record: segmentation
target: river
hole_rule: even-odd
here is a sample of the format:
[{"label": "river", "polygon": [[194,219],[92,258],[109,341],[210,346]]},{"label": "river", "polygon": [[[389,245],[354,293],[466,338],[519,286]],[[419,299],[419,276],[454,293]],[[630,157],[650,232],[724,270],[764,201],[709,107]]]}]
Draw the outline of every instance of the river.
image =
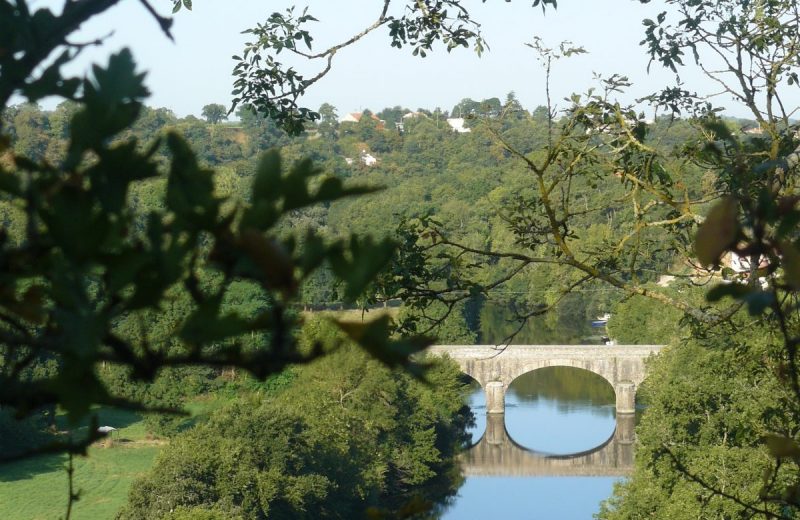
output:
[{"label": "river", "polygon": [[616,431],[613,388],[599,376],[583,370],[566,367],[550,367],[523,375],[512,383],[506,397],[506,416],[489,416],[488,431],[484,394],[477,385],[469,400],[478,424],[472,430],[474,448],[463,457],[466,480],[454,502],[445,510],[441,518],[445,520],[492,519],[538,519],[581,520],[590,519],[599,509],[600,502],[610,496],[614,482],[620,479],[632,461],[632,444],[618,447],[616,439],[622,433],[632,440],[633,418]]},{"label": "river", "polygon": [[[590,520],[600,507],[600,503],[611,495],[613,486],[630,468],[633,458],[633,417],[625,417],[617,428],[614,391],[610,384],[594,373],[570,367],[551,367],[530,372],[513,381],[506,395],[505,417],[489,417],[488,432],[484,393],[475,382],[469,401],[476,419],[476,426],[471,430],[474,447],[465,455],[462,466],[466,479],[456,498],[442,513],[442,520],[531,520]],[[606,331],[590,327],[592,314],[586,311],[583,298],[576,296],[563,305],[559,313],[531,318],[521,329],[509,318],[515,311],[507,304],[487,303],[481,306],[474,324],[478,332],[477,344],[500,344],[516,331],[513,342],[517,344],[599,344]]]}]

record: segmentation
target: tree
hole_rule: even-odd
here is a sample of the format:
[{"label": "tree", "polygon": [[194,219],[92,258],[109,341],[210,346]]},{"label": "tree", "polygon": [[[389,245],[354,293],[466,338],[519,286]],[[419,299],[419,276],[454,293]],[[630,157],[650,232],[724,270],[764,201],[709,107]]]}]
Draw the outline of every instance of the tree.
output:
[{"label": "tree", "polygon": [[214,103],[206,105],[202,108],[202,115],[208,122],[212,124],[216,124],[222,121],[227,119],[227,111],[224,106],[224,105]]},{"label": "tree", "polygon": [[[162,453],[151,474],[135,483],[121,518],[167,518],[175,508],[219,511],[227,517],[260,518],[355,518],[370,506],[374,513],[392,514],[400,509],[453,495],[460,478],[453,455],[465,439],[463,425],[471,416],[460,400],[463,390],[455,363],[438,361],[429,372],[431,386],[423,384],[398,371],[389,371],[349,344],[324,360],[300,370],[293,384],[271,399],[255,396],[216,412],[210,421],[175,439]],[[316,340],[331,345],[345,340],[330,324],[317,320],[307,324],[302,341],[310,347]]]},{"label": "tree", "polygon": [[328,103],[324,103],[319,107],[318,111],[320,115],[320,120],[318,125],[318,129],[321,135],[325,137],[331,138],[335,137],[339,125],[337,112],[335,107]]},{"label": "tree", "polygon": [[385,121],[385,125],[388,130],[395,130],[398,126],[398,125],[403,123],[403,116],[410,111],[399,106],[392,107],[387,107],[376,114],[381,120]]},{"label": "tree", "polygon": [[287,133],[277,126],[273,120],[258,113],[251,105],[241,105],[237,110],[236,115],[240,120],[248,139],[248,147],[250,152],[245,155],[251,155],[261,150],[269,149],[275,147],[282,147],[290,143],[290,138]]},{"label": "tree", "polygon": [[[340,43],[318,52],[312,51],[313,35],[304,27],[317,20],[306,9],[298,14],[293,6],[284,13],[275,12],[270,15],[267,24],[261,24],[244,32],[253,36],[241,54],[236,56],[233,108],[240,104],[250,104],[259,112],[274,119],[287,132],[295,134],[302,131],[306,122],[312,122],[320,118],[319,113],[297,104],[304,92],[330,72],[334,56],[344,48],[355,44],[369,34],[382,27],[388,27],[392,47],[411,46],[413,56],[425,57],[440,42],[449,52],[455,48],[472,46],[479,55],[485,50],[485,43],[479,32],[479,24],[473,20],[460,0],[436,0],[424,3],[409,1],[384,0],[376,10],[378,15],[374,23]],[[278,54],[283,50],[321,66],[319,72],[310,78],[278,60]],[[533,6],[555,5],[557,0],[534,0]],[[399,6],[396,14],[390,9],[394,6]],[[180,2],[174,1],[175,8],[180,9]]]},{"label": "tree", "polygon": [[29,156],[35,159],[42,159],[45,155],[47,146],[46,138],[49,128],[49,122],[42,112],[39,106],[34,104],[27,104],[19,107],[14,117],[13,121],[16,137],[15,151],[21,155]]},{"label": "tree", "polygon": [[503,115],[508,119],[523,119],[528,115],[526,110],[521,105],[516,96],[515,92],[511,91],[507,94],[502,110]]},{"label": "tree", "polygon": [[[0,0],[0,86],[2,202],[22,212],[24,225],[19,238],[4,232],[0,241],[3,292],[0,298],[0,408],[24,417],[46,406],[61,406],[73,422],[92,415],[92,406],[99,404],[149,411],[176,412],[170,407],[156,406],[117,394],[97,372],[104,363],[125,368],[134,380],[151,381],[165,368],[190,366],[239,367],[262,379],[292,364],[309,362],[325,353],[321,345],[300,352],[293,333],[298,317],[288,310],[298,297],[298,286],[322,265],[328,265],[349,301],[355,300],[396,250],[393,241],[352,236],[328,240],[312,232],[304,234],[302,248],[291,234],[276,231],[281,218],[293,211],[344,197],[372,192],[374,188],[345,186],[338,178],[326,177],[307,160],[286,169],[277,150],[264,155],[258,163],[248,203],[229,205],[216,192],[214,172],[200,166],[194,153],[176,132],[141,148],[135,139],[120,138],[136,121],[148,92],[128,50],[112,55],[106,65],[94,67],[92,78],[63,77],[61,70],[80,50],[63,42],[83,23],[103,13],[116,2],[108,0],[67,1],[58,16],[45,7],[32,12],[24,0]],[[74,102],[77,106],[71,118],[65,158],[55,166],[37,157],[39,147],[9,150],[7,104],[14,94],[33,102],[51,94]],[[390,366],[413,364],[407,356],[429,342],[421,338],[388,339],[389,322],[385,319],[343,328]],[[188,303],[177,310],[177,329],[166,346],[152,341],[145,326],[148,313],[160,312],[174,297]],[[244,315],[223,305],[233,284],[252,283],[269,305],[256,315]],[[39,450],[85,453],[86,446],[101,436],[90,423],[86,437],[44,445]],[[153,155],[163,141],[170,153],[168,174],[164,175]],[[140,214],[130,195],[146,188],[155,196]],[[169,38],[171,21],[154,14],[154,19]],[[119,326],[122,319],[139,323],[134,332]],[[247,339],[259,333],[264,342],[248,348]],[[53,371],[39,370],[43,363],[53,363]]]},{"label": "tree", "polygon": [[[645,43],[653,59],[676,72],[687,55],[710,80],[750,111],[762,129],[760,138],[733,132],[706,96],[691,93],[676,85],[650,96],[654,105],[677,114],[688,113],[697,131],[679,150],[666,149],[647,138],[652,128],[634,108],[615,101],[615,93],[630,86],[630,79],[616,75],[604,77],[597,88],[570,97],[570,106],[557,117],[547,105],[548,140],[540,151],[522,152],[499,122],[488,117],[479,122],[500,146],[527,169],[534,185],[510,201],[504,219],[515,238],[511,244],[477,247],[454,238],[452,230],[431,218],[411,223],[404,268],[400,266],[390,280],[405,300],[420,307],[444,304],[453,310],[457,303],[478,294],[486,295],[541,266],[554,267],[561,285],[559,301],[577,288],[599,281],[617,288],[628,297],[646,297],[679,310],[692,325],[692,336],[705,350],[726,344],[700,340],[715,334],[731,341],[726,345],[757,366],[766,363],[775,369],[751,377],[770,379],[764,402],[749,402],[745,394],[714,396],[709,387],[691,394],[688,401],[711,399],[737,407],[755,407],[751,428],[718,437],[692,436],[700,413],[678,426],[667,425],[679,440],[661,440],[653,433],[642,456],[666,488],[663,502],[679,505],[688,492],[710,496],[715,506],[695,516],[786,518],[796,515],[800,501],[794,491],[800,478],[797,432],[786,424],[771,422],[773,416],[794,425],[800,417],[800,385],[797,366],[798,322],[796,313],[800,271],[796,168],[800,159],[797,134],[783,102],[783,88],[796,84],[800,20],[794,2],[699,2],[676,0],[666,2],[675,8],[646,23]],[[713,286],[702,303],[656,284],[649,274],[676,267],[684,279],[709,281]],[[611,180],[623,188],[613,203],[594,208],[576,205],[577,194]],[[624,214],[622,225],[609,225],[601,242],[580,226],[586,213],[611,211]],[[763,329],[766,345],[743,345],[734,337],[746,310]],[[582,51],[566,44],[550,49],[539,40],[532,44],[549,75],[556,61]],[[739,272],[721,267],[725,253],[749,259],[749,270]],[[554,306],[545,300],[518,315],[523,321]],[[721,417],[727,406],[714,402],[707,406],[704,420]],[[725,386],[747,372],[743,365],[741,373],[720,373],[715,385]],[[640,509],[623,501],[617,504],[623,518]],[[503,268],[487,281],[481,275],[492,262]],[[406,265],[434,265],[428,270],[409,270]],[[764,476],[759,481],[750,470],[756,463]],[[638,500],[647,495],[629,492],[625,499]],[[731,467],[731,471],[715,473],[709,468]],[[741,451],[723,449],[733,442]],[[702,182],[704,172],[711,174],[710,182]],[[710,65],[720,59],[722,67]]]},{"label": "tree", "polygon": [[[767,498],[762,494],[790,485],[796,477],[796,467],[792,464],[775,468],[764,435],[792,431],[796,422],[796,414],[786,413],[796,406],[791,389],[775,377],[775,347],[781,348],[771,327],[760,324],[754,327],[719,329],[700,338],[686,338],[666,351],[650,365],[648,379],[641,391],[649,406],[637,429],[638,444],[633,475],[627,482],[615,487],[614,495],[602,506],[599,517],[606,520],[616,520],[647,517],[670,518],[792,518],[797,516],[797,506],[788,504],[792,498]],[[772,466],[776,476],[765,477],[764,472]]]},{"label": "tree", "polygon": [[[634,107],[620,105],[614,97],[631,83],[617,74],[602,78],[598,87],[573,97],[558,118],[549,99],[546,110],[547,135],[540,149],[524,150],[499,117],[478,119],[471,138],[493,141],[497,160],[513,158],[532,181],[501,199],[510,210],[499,216],[510,239],[477,243],[429,217],[407,220],[400,237],[405,246],[379,294],[402,296],[419,308],[444,305],[444,313],[432,317],[432,328],[468,298],[487,296],[524,276],[547,274],[560,290],[519,312],[521,321],[545,312],[577,289],[599,282],[619,289],[625,296],[650,298],[684,312],[699,339],[729,322],[735,335],[738,313],[747,310],[779,341],[760,350],[741,349],[747,361],[766,359],[774,369],[757,375],[772,378],[774,406],[763,409],[788,420],[787,428],[761,419],[737,441],[750,442],[758,432],[767,437],[764,479],[758,492],[735,493],[691,467],[691,453],[668,449],[647,451],[650,461],[692,490],[698,488],[738,510],[775,518],[798,507],[797,422],[800,393],[796,299],[800,284],[796,171],[800,156],[795,129],[783,101],[783,88],[797,82],[798,20],[794,3],[786,0],[704,2],[667,0],[674,10],[646,21],[645,42],[653,60],[677,72],[689,55],[710,80],[751,111],[762,131],[761,138],[735,134],[707,99],[675,86],[654,94],[650,101],[672,112],[689,114],[697,132],[677,153],[649,140],[651,128]],[[30,16],[25,2],[0,2],[0,47],[11,50],[1,55],[0,99],[4,108],[15,91],[35,102],[44,92],[77,99],[84,108],[74,116],[67,160],[62,170],[18,156],[22,171],[4,175],[3,189],[34,225],[27,226],[24,244],[4,244],[13,290],[2,295],[5,348],[10,354],[1,403],[23,408],[59,400],[76,415],[85,414],[91,402],[114,402],[87,367],[99,360],[126,363],[145,379],[165,364],[207,363],[254,367],[249,358],[223,342],[252,327],[270,334],[271,356],[259,357],[261,373],[277,369],[295,357],[286,333],[294,323],[282,312],[298,286],[324,259],[346,283],[345,296],[355,299],[389,256],[392,244],[353,240],[323,247],[320,237],[305,240],[306,250],[274,233],[273,224],[283,212],[352,193],[331,181],[315,192],[286,188],[314,175],[309,165],[284,174],[274,153],[262,162],[250,205],[230,220],[220,215],[208,178],[178,137],[167,139],[174,157],[163,211],[150,218],[139,236],[112,232],[133,222],[124,201],[127,188],[155,170],[148,154],[107,142],[131,124],[145,93],[130,57],[122,52],[92,79],[60,78],[59,67],[70,58],[69,51],[40,74],[37,68],[73,29],[114,2],[67,2],[62,16]],[[405,15],[392,15],[386,0],[375,23],[351,39],[313,55],[312,38],[303,25],[314,20],[307,12],[275,13],[267,24],[249,31],[254,40],[237,59],[234,105],[247,103],[291,132],[300,132],[319,115],[298,105],[299,96],[328,72],[335,54],[380,27],[388,26],[393,46],[411,45],[422,57],[440,40],[449,48],[483,44],[476,26],[457,1],[411,2]],[[189,353],[176,356],[151,350],[146,342],[134,347],[105,334],[110,314],[152,306],[174,285],[189,295],[196,306],[181,332]],[[231,272],[258,283],[278,310],[256,322],[221,313],[218,301]],[[695,263],[678,274],[692,281],[705,275],[716,285],[702,305],[655,284],[654,274],[682,264],[676,256]],[[63,357],[57,378],[19,382],[17,376],[43,351]],[[307,79],[274,59],[282,49],[322,64],[319,74]],[[531,44],[549,75],[553,64],[582,50],[567,44],[551,49],[538,40]],[[750,259],[750,272],[730,272],[718,267],[727,252]],[[581,205],[599,184],[614,185],[610,205]],[[356,329],[345,327],[357,338],[384,336],[386,322]],[[145,293],[123,290],[140,275]],[[590,229],[585,216],[598,215],[608,223]],[[198,263],[208,268],[210,284],[201,287]],[[204,348],[219,339],[228,358]],[[354,261],[374,253],[364,269],[354,269]],[[66,239],[78,233],[92,238],[83,245]],[[125,92],[109,88],[108,78],[120,79]],[[401,344],[388,352],[407,353],[411,346]],[[47,35],[33,46],[26,35]],[[724,65],[711,68],[707,52]],[[240,218],[255,229],[233,225]],[[387,360],[403,364],[405,354]],[[736,283],[718,283],[720,275]],[[90,154],[97,162],[81,163]]]},{"label": "tree", "polygon": [[[666,0],[671,9],[645,21],[645,45],[653,61],[675,72],[692,62],[714,86],[751,112],[761,130],[760,138],[734,133],[711,102],[714,92],[695,94],[676,84],[648,97],[654,106],[676,115],[687,114],[695,130],[679,150],[671,150],[648,138],[652,129],[635,107],[618,103],[616,94],[630,86],[630,79],[614,74],[600,78],[598,86],[569,98],[569,106],[557,115],[551,102],[534,116],[547,119],[546,140],[538,150],[522,150],[496,117],[486,117],[476,122],[504,154],[517,159],[534,182],[505,203],[511,209],[501,216],[514,238],[510,243],[476,246],[453,237],[452,230],[431,217],[408,221],[400,231],[406,246],[382,293],[398,296],[418,308],[444,304],[450,313],[460,302],[480,294],[485,295],[535,271],[548,270],[559,285],[559,296],[533,305],[519,315],[521,321],[540,314],[577,289],[598,281],[616,288],[627,297],[646,297],[679,310],[696,326],[693,333],[699,337],[734,320],[745,309],[780,339],[779,348],[767,348],[768,359],[776,365],[775,380],[783,391],[773,393],[779,413],[796,422],[800,400],[800,370],[797,365],[798,325],[795,314],[800,272],[796,169],[800,160],[796,130],[784,100],[784,89],[797,83],[800,24],[794,0],[700,2],[691,0]],[[800,477],[797,465],[800,442],[795,431],[783,429],[769,435],[767,445],[774,458],[766,463],[759,493],[730,493],[724,480],[717,482],[704,474],[694,474],[679,454],[669,449],[651,452],[657,464],[666,460],[673,476],[726,503],[716,514],[727,517],[732,511],[778,518],[791,514],[800,503],[796,490]],[[693,281],[704,277],[715,285],[702,304],[656,284],[654,274],[677,267],[677,275]],[[296,116],[315,117],[294,109],[298,95],[327,72],[309,80],[290,76],[283,94],[272,89],[261,104],[265,112],[275,109],[275,100],[287,95]],[[551,49],[538,39],[531,43],[549,78],[558,61],[584,50],[566,43]],[[610,205],[590,207],[577,204],[587,192],[610,180],[619,187]],[[287,48],[302,55],[287,39],[255,33],[261,43],[247,48],[254,54]],[[587,214],[605,215],[609,219],[601,241],[583,232]],[[246,100],[259,94],[246,88],[253,69],[253,59],[240,63],[238,87]],[[750,259],[748,273],[721,269],[724,253]],[[311,18],[305,11],[300,18],[280,16],[310,49],[310,37],[298,27]],[[355,39],[308,58],[326,61]],[[362,34],[393,20],[387,15],[388,1],[376,23]],[[465,32],[455,45],[481,39],[476,32]],[[499,102],[490,106],[486,115],[497,116]],[[431,46],[418,45],[414,52],[423,55]],[[434,2],[435,7],[452,7],[455,2]],[[270,70],[272,78],[281,73],[279,63]],[[432,329],[442,321],[440,314],[431,320]],[[292,117],[279,115],[290,126]],[[718,283],[721,276],[735,283]],[[434,35],[442,28],[434,22]]]}]

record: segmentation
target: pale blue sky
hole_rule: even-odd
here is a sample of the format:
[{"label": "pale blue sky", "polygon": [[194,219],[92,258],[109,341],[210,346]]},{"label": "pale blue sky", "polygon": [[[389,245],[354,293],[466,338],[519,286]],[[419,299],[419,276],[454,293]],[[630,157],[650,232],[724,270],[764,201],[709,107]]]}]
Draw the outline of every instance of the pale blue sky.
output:
[{"label": "pale blue sky", "polygon": [[[672,76],[654,65],[649,75],[645,72],[648,59],[639,42],[643,38],[642,18],[653,17],[663,8],[658,0],[644,6],[633,0],[561,0],[558,10],[531,8],[531,0],[516,0],[512,2],[465,0],[477,20],[492,49],[480,59],[471,50],[461,49],[448,55],[443,48],[424,59],[411,56],[410,49],[397,50],[389,47],[388,30],[383,28],[336,56],[332,72],[309,91],[303,104],[315,109],[323,102],[333,103],[341,113],[368,108],[375,110],[394,105],[449,109],[462,98],[502,97],[513,89],[524,106],[531,109],[544,103],[544,74],[532,50],[523,45],[537,35],[552,47],[565,39],[584,46],[590,53],[558,63],[553,70],[553,98],[559,100],[574,91],[582,91],[593,84],[593,72],[626,74],[635,82],[628,100],[643,96],[670,81]],[[239,33],[294,2],[247,0],[194,0],[194,11],[181,11],[174,22],[175,44],[165,38],[137,0],[127,0],[90,24],[74,40],[88,40],[115,31],[102,48],[87,50],[72,70],[87,70],[88,64],[128,45],[142,68],[148,71],[147,83],[153,93],[148,104],[173,109],[178,115],[199,114],[203,105],[213,102],[230,104],[232,55],[241,53],[246,36]],[[320,21],[312,25],[316,50],[344,39],[373,22],[382,3],[377,0],[312,0],[297,7],[307,6]],[[30,0],[33,6],[61,6],[58,0]],[[151,0],[167,14],[172,3],[166,0]],[[684,74],[687,82],[703,87],[698,75]]]}]

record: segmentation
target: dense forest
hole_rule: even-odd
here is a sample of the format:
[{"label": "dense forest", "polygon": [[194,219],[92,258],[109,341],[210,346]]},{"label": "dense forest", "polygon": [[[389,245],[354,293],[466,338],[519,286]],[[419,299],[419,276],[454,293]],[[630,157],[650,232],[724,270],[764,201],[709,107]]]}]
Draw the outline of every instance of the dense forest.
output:
[{"label": "dense forest", "polygon": [[[503,104],[498,98],[477,101],[465,99],[449,111],[394,107],[364,114],[358,122],[341,122],[334,106],[321,106],[322,119],[299,136],[292,138],[246,106],[237,111],[240,121],[226,123],[203,121],[192,116],[178,119],[166,108],[145,108],[124,138],[148,144],[170,131],[180,131],[205,165],[216,168],[215,190],[219,195],[247,201],[261,151],[279,146],[285,163],[310,157],[325,176],[334,176],[350,183],[381,187],[381,192],[293,212],[281,225],[287,230],[310,229],[333,238],[351,232],[393,237],[400,225],[422,218],[438,220],[451,239],[478,248],[511,246],[516,239],[509,227],[508,217],[530,188],[525,167],[494,140],[488,123],[498,122],[504,135],[526,154],[541,148],[547,140],[547,109],[541,106],[529,112],[509,92]],[[443,341],[477,340],[481,311],[488,302],[523,315],[525,309],[557,300],[560,287],[574,281],[563,269],[539,264],[492,291],[489,302],[483,297],[461,304]],[[581,248],[592,249],[633,226],[633,217],[625,211],[624,186],[592,180],[573,189],[573,197],[586,211],[575,223]],[[4,113],[16,152],[56,162],[66,146],[67,132],[63,127],[71,109],[68,101],[49,113],[29,104],[12,107]],[[581,339],[580,332],[593,317],[609,311],[621,296],[600,283],[569,295],[556,311],[527,335],[531,343],[560,341],[552,333],[559,320],[574,328],[573,342]],[[305,308],[332,308],[346,303],[341,287],[335,283],[329,270],[320,270],[304,283],[300,301]],[[699,131],[686,121],[664,116],[651,124],[647,141],[667,151],[697,137]],[[637,265],[631,276],[654,283],[663,272],[687,272],[687,267],[665,243]],[[130,195],[132,207],[141,214],[157,207],[164,180],[154,179],[135,188]],[[684,182],[698,193],[709,179],[700,170],[687,172]],[[474,114],[464,122],[469,132],[457,132],[447,122],[451,113]],[[14,209],[7,204],[3,208],[8,229],[21,236],[22,222],[14,217]],[[478,273],[487,282],[505,274],[505,266],[499,262]],[[728,120],[733,132],[754,126],[748,120]],[[155,155],[166,165],[169,151],[164,147]],[[367,305],[381,295],[376,291],[362,302]],[[504,336],[498,331],[492,338],[500,341]],[[486,316],[487,326],[497,322]]]},{"label": "dense forest", "polygon": [[[548,119],[545,106],[526,111],[510,92],[502,103],[498,97],[479,101],[465,99],[448,111],[394,107],[365,113],[358,122],[340,122],[335,107],[325,104],[319,109],[322,119],[297,137],[290,137],[269,120],[242,106],[237,113],[241,121],[214,123],[193,117],[177,118],[166,108],[145,108],[124,138],[148,144],[171,131],[180,131],[205,165],[216,168],[215,191],[223,196],[247,201],[261,151],[278,146],[285,163],[310,158],[325,176],[334,176],[344,181],[383,188],[377,193],[294,212],[280,225],[293,230],[311,228],[329,237],[352,231],[392,237],[403,222],[428,217],[440,222],[452,239],[477,247],[513,245],[515,238],[509,230],[508,217],[529,188],[526,169],[494,140],[487,123],[498,122],[504,135],[527,154],[541,148],[547,140]],[[67,132],[63,127],[71,109],[68,101],[49,113],[29,104],[12,107],[3,114],[16,152],[37,158],[57,161],[66,146]],[[573,197],[586,211],[574,226],[584,230],[579,237],[582,247],[590,248],[632,226],[631,216],[624,211],[624,186],[592,180],[574,189]],[[501,304],[532,305],[554,299],[558,283],[565,275],[554,277],[551,266],[541,265],[508,282],[491,294]],[[667,151],[697,137],[699,131],[686,121],[664,116],[651,124],[647,141]],[[615,300],[611,289],[596,286],[561,309],[575,322],[583,323],[599,313],[609,311]],[[344,295],[323,269],[304,284],[301,302],[309,306],[333,306],[344,303]],[[684,267],[665,245],[637,267],[634,275],[645,281],[656,281],[660,273]],[[131,192],[131,203],[138,213],[157,207],[163,180],[153,179]],[[448,122],[452,113],[474,115],[463,123],[469,132],[456,132]],[[698,191],[707,179],[700,170],[686,174],[686,184]],[[13,209],[6,205],[3,210],[9,229],[21,234],[21,227],[13,225]],[[733,132],[752,127],[752,121],[728,120]],[[502,264],[481,273],[487,281],[504,272]],[[169,151],[164,146],[155,156],[166,165]],[[471,331],[477,333],[476,318],[471,318]]]}]

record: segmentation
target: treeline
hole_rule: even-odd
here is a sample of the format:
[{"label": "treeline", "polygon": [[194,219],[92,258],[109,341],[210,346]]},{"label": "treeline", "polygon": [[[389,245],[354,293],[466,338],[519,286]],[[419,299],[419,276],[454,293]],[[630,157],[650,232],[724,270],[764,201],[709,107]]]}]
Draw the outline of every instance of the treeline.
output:
[{"label": "treeline", "polygon": [[[145,108],[136,123],[123,138],[134,137],[145,148],[169,131],[181,132],[204,163],[217,169],[215,181],[219,194],[246,201],[259,152],[279,146],[286,163],[310,158],[325,176],[334,176],[356,184],[384,187],[381,192],[295,212],[282,225],[288,230],[314,229],[333,238],[349,231],[391,237],[400,223],[424,216],[438,220],[454,241],[479,249],[522,247],[532,253],[548,244],[520,244],[510,227],[509,217],[520,209],[532,187],[525,165],[498,144],[497,134],[523,153],[535,156],[548,141],[548,113],[544,107],[526,111],[510,92],[505,99],[463,100],[449,111],[418,109],[414,111],[397,106],[357,115],[357,122],[344,122],[333,106],[325,103],[319,110],[322,119],[297,138],[290,138],[267,119],[244,106],[237,111],[238,123],[209,122],[191,116],[178,118],[165,108]],[[541,337],[530,337],[527,341],[558,341],[559,322],[585,325],[590,319],[611,310],[619,296],[601,284],[584,286],[582,294],[561,299],[557,289],[574,282],[575,274],[558,266],[536,265],[494,291],[491,297],[499,307],[512,305],[522,314],[537,306],[560,303],[559,314],[540,323]],[[577,249],[591,251],[635,224],[627,211],[623,184],[599,181],[613,172],[596,171],[572,186],[571,200],[586,213],[572,229],[579,229]],[[48,113],[31,104],[13,107],[3,114],[16,151],[58,162],[65,147],[69,117],[75,107],[67,101]],[[668,242],[654,247],[663,237],[654,229],[650,243],[651,255],[624,275],[642,281],[655,281],[659,274],[674,266],[676,255]],[[683,145],[697,133],[688,121],[661,117],[649,125],[648,143],[666,150]],[[309,307],[341,304],[344,297],[328,272],[322,269],[304,284],[302,301]],[[159,199],[164,181],[152,180],[134,190],[130,197],[136,211],[145,214]],[[478,300],[474,306],[459,306],[453,319],[480,340],[480,307],[486,300]],[[478,283],[502,277],[509,268],[502,261],[472,273]],[[690,193],[713,181],[708,174],[690,169],[683,180]],[[1,206],[0,210],[8,230],[22,232],[22,220],[12,207]],[[461,133],[447,122],[453,115],[464,119]],[[736,130],[749,129],[749,122],[729,120],[729,125]],[[577,342],[591,331],[584,331],[559,341]],[[538,208],[525,208],[535,224]],[[158,152],[166,164],[167,150],[159,147]]]},{"label": "treeline", "polygon": [[[420,218],[436,219],[451,240],[478,250],[517,250],[547,256],[552,244],[521,240],[517,228],[536,228],[544,217],[541,208],[525,205],[534,198],[530,173],[522,162],[497,143],[499,136],[520,152],[536,158],[548,141],[549,117],[544,106],[528,112],[510,92],[502,102],[498,97],[478,101],[465,98],[449,111],[391,107],[343,118],[329,103],[319,108],[320,120],[294,139],[245,105],[237,111],[238,122],[221,122],[219,106],[209,105],[208,121],[191,116],[179,118],[165,108],[144,108],[136,122],[121,138],[135,138],[141,147],[151,146],[169,131],[181,132],[206,165],[216,167],[215,183],[217,194],[231,197],[226,208],[248,199],[259,153],[278,146],[286,164],[311,159],[323,178],[332,176],[353,184],[385,188],[376,193],[294,211],[279,224],[288,232],[309,229],[332,238],[351,232],[394,237],[399,226]],[[619,303],[620,294],[601,282],[591,282],[565,297],[560,291],[577,281],[579,273],[554,264],[533,264],[494,290],[460,305],[440,324],[436,319],[447,311],[443,305],[430,307],[417,329],[439,335],[441,341],[501,342],[516,332],[520,340],[530,343],[579,343],[596,334],[587,326],[594,317],[609,312]],[[569,194],[573,213],[569,238],[575,250],[591,258],[593,252],[613,247],[611,240],[633,230],[637,223],[628,208],[627,187],[599,168],[576,179]],[[16,151],[57,163],[63,156],[73,104],[68,101],[47,112],[34,105],[18,105],[4,112],[4,125]],[[672,235],[661,228],[648,228],[639,235],[643,254],[628,266],[623,258],[614,259],[620,278],[654,284],[663,272],[690,272],[691,267],[683,264]],[[687,120],[661,116],[647,125],[647,145],[666,150],[680,148],[697,136],[698,130]],[[338,306],[345,300],[330,271],[322,268],[303,283],[301,303],[307,310]],[[460,272],[475,282],[487,285],[509,273],[513,266],[493,258],[485,265],[454,264],[437,266],[443,273]],[[156,178],[136,185],[129,195],[133,211],[142,218],[161,203],[166,181]],[[716,181],[714,175],[689,164],[681,166],[683,177],[675,180],[691,199]],[[11,238],[22,237],[26,219],[19,209],[0,201],[0,217]],[[509,318],[533,314],[536,309],[554,305],[557,309],[518,328]],[[620,341],[629,342],[648,334],[632,324],[618,327]],[[725,122],[735,132],[753,132],[751,121],[730,119]],[[240,306],[264,306],[255,293],[235,299]],[[374,305],[379,287],[361,301],[361,305]],[[169,154],[163,145],[154,152],[166,165]],[[459,115],[463,124],[457,132],[447,120]]]}]

